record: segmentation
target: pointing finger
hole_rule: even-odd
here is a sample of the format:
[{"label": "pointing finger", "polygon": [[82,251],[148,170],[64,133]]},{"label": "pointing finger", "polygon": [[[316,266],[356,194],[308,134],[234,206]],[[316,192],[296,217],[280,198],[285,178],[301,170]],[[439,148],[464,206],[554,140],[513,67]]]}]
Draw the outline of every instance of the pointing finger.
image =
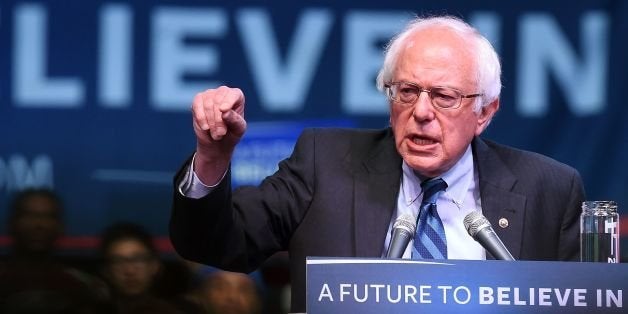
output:
[{"label": "pointing finger", "polygon": [[244,118],[238,113],[233,110],[229,110],[229,111],[222,113],[222,117],[225,124],[229,129],[229,130],[234,136],[241,137],[244,133],[246,129],[246,122]]},{"label": "pointing finger", "polygon": [[239,112],[243,112],[244,100],[244,95],[242,91],[238,88],[231,88],[228,93],[225,94],[220,105],[220,111],[223,113],[233,109]]}]

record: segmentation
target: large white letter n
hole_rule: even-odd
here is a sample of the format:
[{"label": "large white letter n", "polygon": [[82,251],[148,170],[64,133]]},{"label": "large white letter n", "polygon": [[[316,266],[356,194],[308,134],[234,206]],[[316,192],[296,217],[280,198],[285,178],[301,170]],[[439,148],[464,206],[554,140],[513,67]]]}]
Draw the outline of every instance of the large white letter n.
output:
[{"label": "large white letter n", "polygon": [[568,106],[574,115],[581,116],[596,114],[603,110],[607,99],[606,95],[608,56],[608,33],[609,17],[603,12],[590,12],[583,15],[580,27],[580,61],[564,35],[560,32],[560,28],[553,17],[547,14],[530,14],[523,17],[520,25],[519,44],[518,73],[516,95],[516,105],[519,113],[524,116],[537,117],[545,115],[549,106],[549,89],[550,84],[548,78],[551,72],[557,84],[562,90]]}]

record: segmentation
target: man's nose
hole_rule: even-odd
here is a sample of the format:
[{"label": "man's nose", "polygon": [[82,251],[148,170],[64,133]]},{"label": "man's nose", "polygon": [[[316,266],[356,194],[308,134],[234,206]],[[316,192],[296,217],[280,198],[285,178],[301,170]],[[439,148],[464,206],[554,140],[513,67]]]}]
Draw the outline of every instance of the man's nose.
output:
[{"label": "man's nose", "polygon": [[425,90],[420,90],[418,97],[414,104],[414,108],[413,115],[415,119],[419,121],[430,120],[434,119],[434,108],[432,104],[429,92]]}]

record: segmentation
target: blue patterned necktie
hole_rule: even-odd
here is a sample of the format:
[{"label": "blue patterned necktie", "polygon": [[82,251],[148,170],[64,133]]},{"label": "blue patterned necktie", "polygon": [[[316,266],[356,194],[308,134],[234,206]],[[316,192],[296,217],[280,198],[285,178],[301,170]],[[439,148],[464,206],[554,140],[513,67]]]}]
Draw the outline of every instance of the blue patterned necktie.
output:
[{"label": "blue patterned necktie", "polygon": [[414,247],[412,253],[412,259],[447,259],[447,246],[445,233],[442,221],[438,215],[436,201],[441,193],[447,188],[447,183],[440,179],[427,180],[421,183],[422,190],[424,191],[423,199],[420,207],[416,232],[414,238]]}]

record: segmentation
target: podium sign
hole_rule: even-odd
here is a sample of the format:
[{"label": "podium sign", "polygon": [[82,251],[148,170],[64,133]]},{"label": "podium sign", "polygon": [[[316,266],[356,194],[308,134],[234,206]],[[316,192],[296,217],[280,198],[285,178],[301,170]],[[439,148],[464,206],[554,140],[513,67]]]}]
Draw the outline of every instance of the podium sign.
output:
[{"label": "podium sign", "polygon": [[442,260],[436,262],[398,259],[307,258],[307,314],[332,313],[506,313],[628,313],[628,307],[623,298],[624,291],[628,291],[628,264],[522,261],[510,262],[500,261]]}]

